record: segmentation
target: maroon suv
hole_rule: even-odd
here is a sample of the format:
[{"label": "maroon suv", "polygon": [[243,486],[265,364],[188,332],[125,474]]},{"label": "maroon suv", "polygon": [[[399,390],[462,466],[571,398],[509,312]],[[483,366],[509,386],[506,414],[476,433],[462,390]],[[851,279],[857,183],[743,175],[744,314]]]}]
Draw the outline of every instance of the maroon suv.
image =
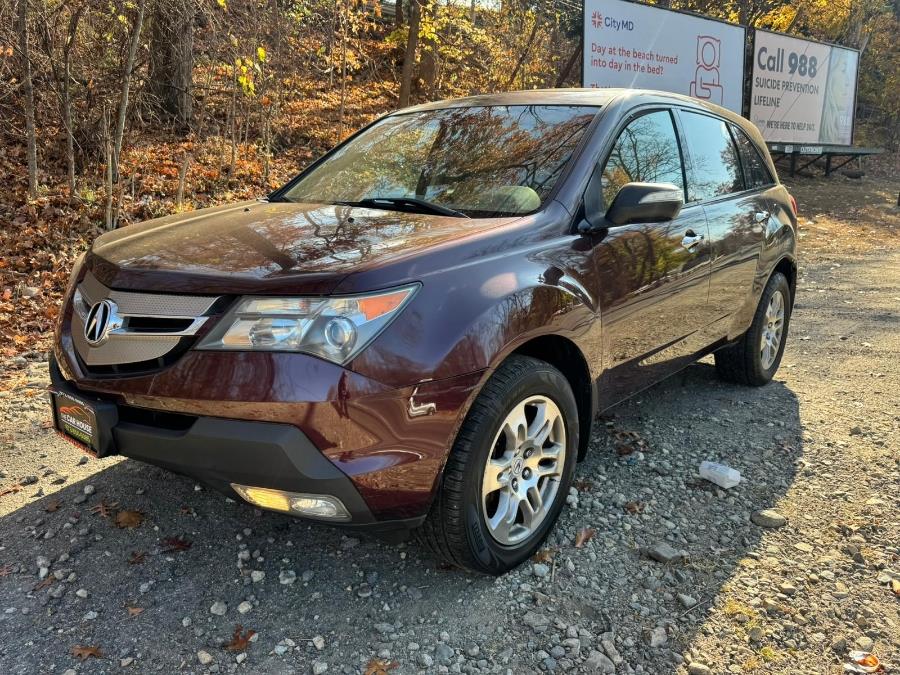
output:
[{"label": "maroon suv", "polygon": [[544,539],[565,503],[577,460],[585,454],[595,414],[712,352],[722,377],[749,385],[767,384],[780,365],[795,288],[795,208],[755,127],[720,107],[672,94],[630,90],[557,90],[512,93],[425,104],[382,117],[338,146],[268,198],[162,218],[100,236],[73,271],[51,363],[56,427],[98,456],[120,454],[189,475],[257,506],[309,518],[390,532],[412,529],[437,555],[458,566],[500,574],[529,557]]}]

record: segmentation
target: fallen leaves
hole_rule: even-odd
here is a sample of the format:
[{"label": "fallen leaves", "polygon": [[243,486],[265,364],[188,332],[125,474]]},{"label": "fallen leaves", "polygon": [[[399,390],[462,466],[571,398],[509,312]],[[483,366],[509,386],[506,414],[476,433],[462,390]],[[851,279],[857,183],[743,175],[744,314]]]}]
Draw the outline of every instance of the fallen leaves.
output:
[{"label": "fallen leaves", "polygon": [[539,550],[532,556],[532,560],[537,563],[546,563],[551,562],[555,555],[557,551],[551,548],[545,548]]},{"label": "fallen leaves", "polygon": [[576,533],[576,535],[574,544],[576,548],[581,548],[596,535],[596,530],[589,527],[584,527]]},{"label": "fallen leaves", "polygon": [[133,529],[138,527],[144,522],[145,518],[144,514],[140,511],[128,510],[124,510],[117,513],[115,519],[116,526],[123,529]]},{"label": "fallen leaves", "polygon": [[243,626],[237,625],[230,642],[225,645],[225,650],[232,652],[243,652],[249,645],[251,638],[255,635],[255,631],[248,629],[243,633]]},{"label": "fallen leaves", "polygon": [[78,645],[72,647],[70,651],[72,656],[83,661],[89,658],[102,658],[102,652],[98,647],[92,646],[82,646]]},{"label": "fallen leaves", "polygon": [[146,552],[139,552],[135,551],[130,554],[128,561],[128,565],[135,565],[144,564],[146,557]]},{"label": "fallen leaves", "polygon": [[625,503],[623,508],[630,514],[639,514],[643,512],[646,506],[643,502],[637,501],[630,501]]},{"label": "fallen leaves", "polygon": [[32,590],[37,591],[47,588],[54,583],[55,579],[53,576],[47,576],[36,585]]},{"label": "fallen leaves", "polygon": [[647,451],[649,448],[647,441],[641,435],[633,431],[619,430],[615,430],[611,432],[616,443],[615,446],[616,451],[619,456],[627,456],[632,454],[637,451]]},{"label": "fallen leaves", "polygon": [[0,491],[0,497],[2,497],[10,494],[14,494],[20,492],[23,488],[23,486],[17,483],[16,483]]},{"label": "fallen leaves", "polygon": [[162,543],[163,545],[162,551],[165,553],[176,552],[181,552],[189,550],[193,543],[180,536],[165,539]]},{"label": "fallen leaves", "polygon": [[118,506],[118,502],[109,502],[105,499],[103,499],[97,504],[90,508],[90,512],[96,515],[100,515],[103,519],[109,519]]},{"label": "fallen leaves", "polygon": [[367,663],[364,671],[364,675],[387,675],[390,671],[399,667],[399,663],[395,661],[391,661],[379,658],[374,658]]},{"label": "fallen leaves", "polygon": [[47,504],[44,508],[45,512],[52,513],[58,511],[62,504],[61,500],[57,499]]},{"label": "fallen leaves", "polygon": [[573,486],[580,492],[586,492],[590,491],[593,487],[593,481],[584,478],[580,478],[573,481]]},{"label": "fallen leaves", "polygon": [[10,565],[0,566],[0,578],[7,576],[14,571],[14,567]]},{"label": "fallen leaves", "polygon": [[135,617],[139,615],[144,612],[144,608],[132,606],[128,606],[127,609],[129,617]]}]

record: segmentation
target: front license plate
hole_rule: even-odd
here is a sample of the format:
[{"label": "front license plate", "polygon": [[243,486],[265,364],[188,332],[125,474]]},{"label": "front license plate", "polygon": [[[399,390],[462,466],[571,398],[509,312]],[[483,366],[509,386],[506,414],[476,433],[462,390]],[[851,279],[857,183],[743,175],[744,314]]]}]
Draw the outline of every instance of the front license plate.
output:
[{"label": "front license plate", "polygon": [[91,404],[68,394],[60,392],[52,392],[54,414],[56,427],[61,433],[83,445],[92,452],[96,453],[99,446],[96,412]]}]

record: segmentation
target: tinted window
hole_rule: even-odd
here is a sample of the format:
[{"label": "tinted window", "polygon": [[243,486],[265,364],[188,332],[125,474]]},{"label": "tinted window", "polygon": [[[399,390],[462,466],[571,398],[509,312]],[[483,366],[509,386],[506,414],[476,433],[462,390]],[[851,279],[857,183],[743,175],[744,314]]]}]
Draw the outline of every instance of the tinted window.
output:
[{"label": "tinted window", "polygon": [[602,172],[602,185],[604,202],[607,207],[624,184],[631,182],[670,182],[684,189],[681,155],[670,112],[656,111],[641,116],[628,124],[618,137]]},{"label": "tinted window", "polygon": [[681,117],[692,164],[692,170],[688,180],[688,201],[704,200],[742,190],[743,184],[739,157],[725,121],[710,116],[682,111]]},{"label": "tinted window", "polygon": [[327,159],[309,172],[283,196],[289,200],[326,203],[358,201],[375,198],[414,198],[424,200],[472,215],[520,214],[536,210],[545,201],[598,109],[586,106],[523,105],[452,108],[401,114],[386,117],[346,143]]},{"label": "tinted window", "polygon": [[732,125],[732,134],[737,142],[743,163],[745,182],[748,188],[757,188],[769,185],[774,182],[767,167],[758,150],[743,131]]}]

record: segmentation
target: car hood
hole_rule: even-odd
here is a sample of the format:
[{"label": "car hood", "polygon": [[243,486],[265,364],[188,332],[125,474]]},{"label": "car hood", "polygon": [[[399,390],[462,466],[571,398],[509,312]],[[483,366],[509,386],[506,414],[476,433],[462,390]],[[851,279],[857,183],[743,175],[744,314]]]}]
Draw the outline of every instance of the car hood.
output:
[{"label": "car hood", "polygon": [[346,206],[259,201],[253,201],[205,209],[148,221],[104,234],[96,240],[86,262],[97,278],[108,286],[121,289],[211,293],[329,293],[349,274],[396,262],[430,248],[514,221],[517,217],[469,219]]}]

